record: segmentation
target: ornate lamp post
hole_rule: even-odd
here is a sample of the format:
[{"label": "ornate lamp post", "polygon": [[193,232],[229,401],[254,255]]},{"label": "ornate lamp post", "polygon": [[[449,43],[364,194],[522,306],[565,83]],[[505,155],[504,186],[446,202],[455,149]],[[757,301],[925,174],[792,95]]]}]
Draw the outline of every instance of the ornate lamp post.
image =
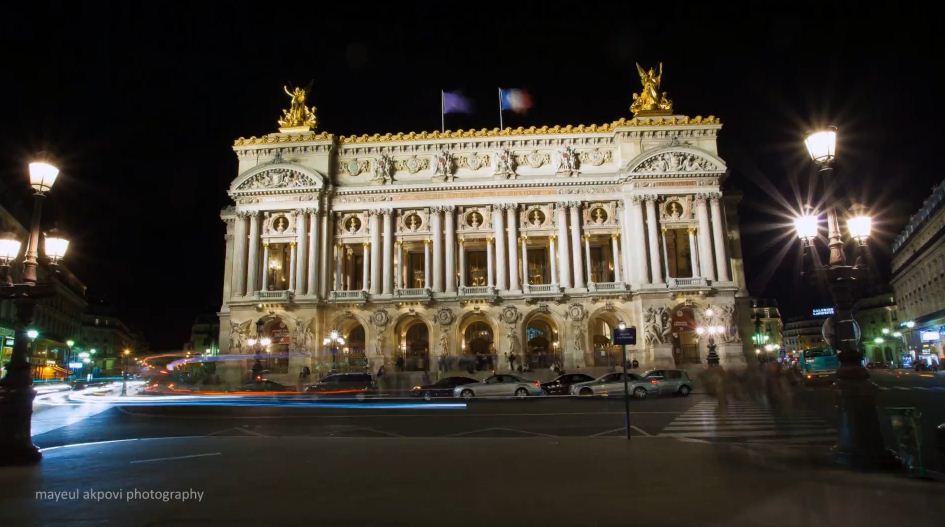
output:
[{"label": "ornate lamp post", "polygon": [[[36,298],[53,295],[51,283],[38,283],[37,274],[40,238],[42,203],[45,196],[57,179],[60,170],[47,162],[34,162],[29,164],[30,183],[35,192],[30,231],[22,264],[22,283],[14,283],[10,267],[18,255],[22,243],[14,235],[7,233],[0,235],[0,297],[13,299],[16,309],[14,349],[4,377],[0,382],[0,466],[37,463],[41,458],[41,453],[31,440],[31,425],[32,403],[36,393],[32,386],[32,375],[28,357],[27,328],[32,322]],[[53,269],[64,256],[68,247],[68,240],[50,231],[46,238],[45,251],[49,266]]]},{"label": "ornate lamp post", "polygon": [[[847,233],[852,240],[855,256],[850,264],[837,210],[840,205],[834,196],[827,196],[826,208],[829,257],[826,264],[814,257],[819,230],[820,219],[817,212],[809,211],[795,219],[795,229],[802,242],[805,257],[811,254],[812,266],[815,274],[826,279],[834,304],[834,317],[832,344],[839,354],[840,366],[837,375],[837,385],[839,393],[839,413],[838,442],[834,449],[834,458],[838,463],[859,468],[878,468],[895,465],[896,461],[884,447],[877,414],[875,396],[867,371],[862,365],[862,354],[858,345],[859,336],[852,313],[859,283],[864,279],[866,267],[862,256],[871,232],[872,217],[860,211],[854,211],[847,220]],[[820,177],[826,181],[833,178],[837,131],[836,126],[809,134],[805,142],[810,157],[818,165]]]},{"label": "ornate lamp post", "polygon": [[723,333],[725,329],[721,326],[700,326],[695,329],[698,336],[708,335],[706,360],[709,367],[716,367],[720,365],[720,359],[716,351],[717,347],[715,341],[715,336]]},{"label": "ornate lamp post", "polygon": [[336,359],[338,347],[345,345],[345,339],[339,335],[338,330],[332,330],[329,335],[323,339],[323,344],[326,348],[330,346],[332,361],[332,370],[337,369]]},{"label": "ornate lamp post", "polygon": [[123,362],[122,365],[122,385],[121,396],[127,396],[127,378],[128,358],[131,353],[131,349],[124,349],[122,355]]}]

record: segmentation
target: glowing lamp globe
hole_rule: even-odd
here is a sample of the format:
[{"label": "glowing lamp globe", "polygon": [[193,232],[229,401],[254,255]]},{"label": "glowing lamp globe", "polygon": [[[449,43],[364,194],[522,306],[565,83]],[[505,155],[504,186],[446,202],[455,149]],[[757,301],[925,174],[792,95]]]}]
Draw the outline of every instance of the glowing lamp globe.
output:
[{"label": "glowing lamp globe", "polygon": [[837,132],[835,126],[825,130],[817,131],[810,134],[805,140],[805,144],[812,160],[819,164],[826,164],[833,160],[835,156],[836,140]]},{"label": "glowing lamp globe", "polygon": [[54,229],[45,235],[45,254],[54,264],[63,258],[67,251],[69,246],[69,241],[65,238],[55,229]]},{"label": "glowing lamp globe", "polygon": [[39,335],[38,331],[34,329],[31,329],[27,331],[27,337],[31,339],[31,340],[35,340]]},{"label": "glowing lamp globe", "polygon": [[29,164],[30,183],[32,188],[38,192],[43,193],[49,191],[55,183],[59,173],[59,169],[51,164],[44,162],[33,162]]},{"label": "glowing lamp globe", "polygon": [[847,221],[847,227],[850,234],[858,243],[865,243],[871,233],[872,221],[870,216],[864,215],[859,215],[849,218]]},{"label": "glowing lamp globe", "polygon": [[8,265],[18,256],[21,245],[21,243],[13,233],[8,232],[0,234],[0,264],[4,265]]},{"label": "glowing lamp globe", "polygon": [[814,215],[805,215],[797,217],[794,221],[794,224],[797,234],[800,239],[809,241],[815,239],[818,233],[819,218]]}]

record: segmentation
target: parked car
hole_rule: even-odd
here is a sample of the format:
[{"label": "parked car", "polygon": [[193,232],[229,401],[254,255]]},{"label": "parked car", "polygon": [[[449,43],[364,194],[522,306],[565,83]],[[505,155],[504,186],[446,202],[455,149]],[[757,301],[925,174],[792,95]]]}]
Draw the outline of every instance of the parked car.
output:
[{"label": "parked car", "polygon": [[520,398],[542,395],[543,393],[540,382],[520,378],[514,375],[506,374],[493,375],[477,383],[458,386],[453,390],[453,396],[468,399],[485,396],[514,396]]},{"label": "parked car", "polygon": [[271,380],[265,379],[262,379],[243,385],[235,390],[239,392],[288,392],[293,390],[286,386]]},{"label": "parked car", "polygon": [[[623,395],[624,389],[623,373],[608,373],[596,379],[575,384],[571,386],[569,391],[571,395],[588,396],[595,395],[610,396]],[[634,373],[628,373],[627,376],[628,387],[631,394],[635,394],[634,390],[639,387],[644,382],[641,376]]]},{"label": "parked car", "polygon": [[572,385],[595,380],[591,376],[581,373],[574,373],[570,374],[563,374],[551,381],[541,384],[542,389],[547,393],[553,395],[566,395],[570,394],[570,389]]},{"label": "parked car", "polygon": [[889,369],[889,365],[884,362],[869,362],[866,364],[866,368],[871,369]]},{"label": "parked car", "polygon": [[377,389],[376,383],[370,373],[338,373],[329,375],[314,384],[310,385],[305,388],[305,393],[314,394],[321,396],[362,396],[369,394],[376,393]]},{"label": "parked car", "polygon": [[648,395],[677,395],[688,396],[692,389],[692,382],[685,371],[674,369],[667,369],[663,370],[652,370],[644,373],[643,380],[648,381],[642,385],[646,388],[646,395],[635,392],[635,395],[642,398]]},{"label": "parked car", "polygon": [[458,386],[480,382],[479,380],[469,377],[455,376],[441,379],[434,383],[412,387],[411,394],[414,396],[422,397],[426,400],[430,400],[435,397],[453,397],[454,389]]}]

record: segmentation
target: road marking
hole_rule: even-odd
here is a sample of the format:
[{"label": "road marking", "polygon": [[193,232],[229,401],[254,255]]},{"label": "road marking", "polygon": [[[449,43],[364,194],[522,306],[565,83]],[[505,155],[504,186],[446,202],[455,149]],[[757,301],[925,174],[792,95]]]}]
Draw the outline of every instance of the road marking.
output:
[{"label": "road marking", "polygon": [[724,404],[725,411],[719,411],[718,402],[704,401],[698,403],[664,427],[657,435],[677,438],[718,439],[722,440],[739,439],[746,441],[769,440],[773,442],[822,442],[827,435],[832,438],[836,430],[817,417],[808,415],[786,416],[775,415],[770,409],[754,403],[741,402]]},{"label": "road marking", "polygon": [[918,386],[913,388],[913,389],[918,390],[929,391],[929,388],[927,387],[922,386]]},{"label": "road marking", "polygon": [[[625,433],[626,427],[622,426],[620,427],[593,434],[586,437],[600,437],[611,434],[618,431]],[[631,430],[634,430],[644,436],[650,436],[652,435],[641,428],[635,425],[631,425]]]},{"label": "road marking", "polygon": [[558,436],[536,432],[535,432],[505,428],[492,427],[488,428],[461,432],[452,434],[448,434],[441,437],[461,437],[476,433],[499,431],[504,432],[508,432],[524,434],[538,436],[542,437],[557,438]]},{"label": "road marking", "polygon": [[160,458],[147,459],[141,460],[134,460],[129,462],[130,464],[145,463],[173,460],[216,456],[223,455],[219,452],[215,452],[213,453],[209,453],[179,456]]},{"label": "road marking", "polygon": [[899,386],[894,386],[893,388],[897,390],[908,391],[912,388],[909,387]]}]

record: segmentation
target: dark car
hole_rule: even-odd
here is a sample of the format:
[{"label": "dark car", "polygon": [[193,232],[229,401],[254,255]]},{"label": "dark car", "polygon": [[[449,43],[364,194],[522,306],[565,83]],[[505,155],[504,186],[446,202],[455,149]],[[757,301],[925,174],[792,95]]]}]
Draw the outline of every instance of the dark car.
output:
[{"label": "dark car", "polygon": [[871,369],[889,369],[889,366],[884,362],[868,362],[866,366],[866,368]]},{"label": "dark car", "polygon": [[569,395],[571,385],[578,383],[591,381],[595,379],[588,375],[581,373],[574,373],[570,374],[563,374],[559,376],[551,381],[540,384],[543,390],[550,395]]},{"label": "dark car", "polygon": [[277,382],[266,379],[262,379],[246,384],[236,389],[235,391],[242,392],[286,392],[293,391],[288,387]]},{"label": "dark car", "polygon": [[421,396],[426,400],[430,400],[435,397],[452,397],[454,388],[465,384],[478,383],[478,380],[470,377],[454,376],[456,377],[446,377],[434,383],[413,387],[410,393],[414,396]]},{"label": "dark car", "polygon": [[339,373],[326,376],[317,383],[310,385],[305,388],[306,393],[322,396],[350,396],[359,397],[376,392],[376,384],[371,374],[367,373]]}]

